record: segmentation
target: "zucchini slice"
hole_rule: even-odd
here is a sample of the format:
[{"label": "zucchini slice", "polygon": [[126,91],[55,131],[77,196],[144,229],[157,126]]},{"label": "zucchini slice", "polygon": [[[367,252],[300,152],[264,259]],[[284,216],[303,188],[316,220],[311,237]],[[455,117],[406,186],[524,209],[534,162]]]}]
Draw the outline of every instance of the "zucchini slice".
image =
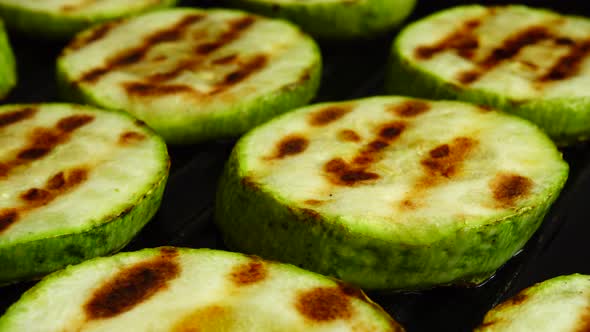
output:
[{"label": "zucchini slice", "polygon": [[590,327],[590,322],[588,318],[588,311],[590,295],[590,276],[576,274],[554,278],[537,284],[522,291],[510,299],[499,305],[487,313],[483,322],[474,332],[510,332],[515,331],[556,332],[569,332],[588,331]]},{"label": "zucchini slice", "polygon": [[462,100],[492,106],[530,120],[542,128],[561,146],[590,138],[590,90],[586,89],[590,82],[590,20],[578,17],[564,16],[545,10],[534,9],[517,5],[498,7],[487,7],[472,5],[453,8],[437,13],[411,25],[402,31],[393,44],[391,67],[388,74],[387,89],[394,94],[405,94],[418,97]]},{"label": "zucchini slice", "polygon": [[58,79],[66,98],[98,105],[106,108],[124,110],[140,118],[162,135],[168,143],[185,144],[211,139],[236,136],[276,115],[305,104],[314,96],[319,85],[321,66],[319,49],[313,40],[289,23],[231,10],[170,9],[152,13],[92,29],[77,36],[58,59]]},{"label": "zucchini slice", "polygon": [[0,107],[0,235],[0,285],[38,277],[89,258],[109,254],[122,248],[150,219],[159,207],[169,168],[169,160],[165,143],[144,124],[126,114],[70,104],[32,104],[28,105],[9,105]]},{"label": "zucchini slice", "polygon": [[7,35],[3,23],[0,19],[0,99],[5,98],[8,94],[14,87],[17,81],[17,75],[15,58]]},{"label": "zucchini slice", "polygon": [[313,36],[324,39],[336,39],[341,40],[348,39],[371,38],[389,31],[401,23],[413,10],[416,0],[311,0],[304,1],[298,0],[225,0],[229,4],[268,16],[287,19],[297,24]]},{"label": "zucchini slice", "polygon": [[132,15],[151,10],[173,6],[176,4],[177,0],[61,0],[0,0],[0,17],[5,20],[8,27],[35,38],[40,37],[50,39],[68,39],[78,32],[87,28],[94,24]]},{"label": "zucchini slice", "polygon": [[224,171],[217,196],[216,219],[229,247],[268,258],[289,262],[320,273],[330,275],[368,289],[420,289],[442,284],[481,283],[519,250],[536,230],[567,179],[568,167],[550,139],[533,125],[519,118],[465,103],[443,101],[437,102],[401,97],[376,97],[346,102],[319,104],[291,112],[252,131],[237,142]]},{"label": "zucchini slice", "polygon": [[0,318],[0,331],[176,331],[194,331],[205,332],[228,331],[260,332],[273,331],[372,331],[403,332],[402,328],[377,305],[365,296],[360,290],[342,283],[290,265],[265,261],[253,256],[208,249],[185,249],[164,247],[129,253],[121,253],[111,257],[95,259],[53,274],[31,289]]}]

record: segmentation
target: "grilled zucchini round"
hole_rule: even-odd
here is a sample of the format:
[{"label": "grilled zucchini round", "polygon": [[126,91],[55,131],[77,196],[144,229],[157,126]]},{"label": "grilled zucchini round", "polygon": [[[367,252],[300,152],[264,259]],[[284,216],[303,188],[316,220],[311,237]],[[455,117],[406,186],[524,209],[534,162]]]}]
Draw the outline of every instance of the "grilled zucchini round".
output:
[{"label": "grilled zucchini round", "polygon": [[241,254],[205,249],[182,249],[164,247],[91,260],[80,265],[67,268],[48,277],[30,290],[0,318],[0,331],[180,331],[216,332],[221,331],[265,332],[270,331],[371,331],[403,332],[402,328],[378,306],[372,302],[359,290],[325,277],[289,265],[265,261]]},{"label": "grilled zucchini round", "polygon": [[225,0],[231,5],[269,16],[284,18],[294,22],[315,37],[326,39],[347,39],[370,38],[384,33],[396,27],[410,14],[417,0],[309,0],[305,1],[295,0]]},{"label": "grilled zucchini round", "polygon": [[168,174],[169,161],[165,143],[142,123],[125,114],[69,104],[38,104],[34,105],[12,105],[0,107],[0,199],[0,284],[35,278],[89,258],[108,254],[120,249],[148,222],[158,208]]},{"label": "grilled zucchini round", "polygon": [[588,319],[588,300],[590,296],[590,276],[575,274],[567,276],[560,276],[535,285],[522,291],[510,299],[499,305],[487,313],[483,322],[474,332],[498,332],[521,331],[550,332],[566,332],[589,331],[590,323]]},{"label": "grilled zucchini round", "polygon": [[586,88],[590,83],[590,38],[590,20],[578,17],[562,16],[546,10],[534,9],[522,6],[488,7],[473,5],[454,8],[437,13],[406,27],[393,43],[391,67],[388,76],[388,90],[394,94],[405,94],[419,97],[462,100],[492,106],[528,119],[542,128],[561,146],[590,138],[590,91]]},{"label": "grilled zucchini round", "polygon": [[178,0],[128,0],[124,1],[116,0],[55,0],[49,1],[27,0],[0,0],[0,17],[5,20],[8,27],[35,38],[40,37],[51,39],[69,39],[76,33],[94,24],[132,15],[151,10],[168,7],[175,5]]},{"label": "grilled zucchini round", "polygon": [[229,247],[268,258],[285,261],[371,289],[416,289],[454,283],[479,283],[490,276],[522,247],[538,227],[567,179],[568,167],[550,139],[533,125],[519,118],[461,102],[436,102],[400,97],[376,97],[339,103],[319,104],[291,112],[253,130],[237,143],[226,166],[217,195],[216,220]]},{"label": "grilled zucchini round", "polygon": [[307,103],[315,94],[319,84],[321,65],[320,53],[313,40],[288,23],[264,18],[238,11],[224,10],[172,9],[155,12],[112,24],[96,27],[77,36],[58,59],[58,80],[67,99],[90,103],[107,108],[127,111],[145,121],[170,143],[185,144],[211,139],[236,136],[278,114]]}]

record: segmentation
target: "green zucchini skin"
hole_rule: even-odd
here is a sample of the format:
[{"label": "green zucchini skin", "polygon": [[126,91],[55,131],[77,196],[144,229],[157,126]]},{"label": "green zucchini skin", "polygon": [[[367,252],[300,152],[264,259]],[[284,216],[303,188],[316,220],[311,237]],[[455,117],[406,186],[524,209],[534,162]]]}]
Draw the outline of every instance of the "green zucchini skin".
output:
[{"label": "green zucchini skin", "polygon": [[4,23],[0,20],[0,99],[5,98],[10,91],[14,88],[17,82],[17,78],[16,63],[14,55],[9,41],[8,36],[4,28]]},{"label": "green zucchini skin", "polygon": [[[437,13],[409,25],[398,35],[391,46],[390,57],[386,77],[385,89],[388,93],[405,95],[423,98],[436,99],[459,100],[492,107],[524,118],[534,123],[545,131],[554,141],[559,146],[565,146],[588,140],[590,136],[590,97],[572,97],[519,99],[487,89],[467,87],[445,79],[433,72],[429,71],[402,55],[401,46],[404,34],[422,22],[441,16],[447,12],[465,10],[481,7],[476,5],[468,5],[454,8]],[[555,12],[516,5],[510,8],[529,10],[534,13],[555,15]]]},{"label": "green zucchini skin", "polygon": [[26,9],[0,1],[0,17],[6,22],[6,26],[11,30],[14,30],[33,38],[42,38],[52,40],[67,40],[72,37],[77,33],[93,25],[111,20],[139,14],[146,11],[153,10],[175,6],[178,0],[160,0],[156,5],[148,6],[132,11],[121,10],[89,15],[81,14],[77,14],[70,15],[47,11]]},{"label": "green zucchini skin", "polygon": [[[401,231],[374,227],[370,216],[361,223],[359,218],[335,213],[324,213],[298,204],[277,191],[284,188],[271,188],[252,179],[252,171],[244,160],[246,147],[250,138],[256,134],[257,128],[245,136],[237,143],[226,165],[218,187],[215,219],[229,248],[275,260],[285,261],[310,270],[335,277],[367,289],[382,290],[411,290],[426,289],[441,285],[476,285],[491,277],[495,271],[519,251],[538,228],[567,179],[568,167],[563,161],[549,188],[532,202],[514,209],[503,215],[480,220],[467,220],[457,223],[466,226],[442,227],[431,224]],[[270,126],[292,113],[278,118],[259,128]],[[550,140],[543,135],[543,145],[553,146]],[[293,127],[303,131],[296,122]],[[525,122],[515,117],[515,122]]]},{"label": "green zucchini skin", "polygon": [[316,38],[334,40],[369,39],[374,38],[391,30],[400,24],[412,12],[417,0],[367,0],[337,1],[325,3],[310,1],[283,4],[265,0],[225,0],[228,4],[267,16],[287,19],[299,25],[307,32]]},{"label": "green zucchini skin", "polygon": [[[77,264],[94,257],[109,255],[122,249],[152,218],[159,208],[168,177],[170,161],[165,143],[158,135],[145,125],[140,125],[144,134],[149,135],[149,140],[154,140],[158,154],[161,158],[161,167],[147,187],[143,188],[143,195],[139,197],[133,202],[121,208],[117,207],[112,209],[112,214],[100,220],[91,221],[73,231],[69,229],[65,231],[53,231],[46,235],[40,235],[33,232],[25,236],[0,242],[0,285],[10,284],[22,281],[39,279],[50,273],[72,264]],[[124,112],[100,110],[84,107],[85,112],[105,113],[114,113],[132,123],[137,120]],[[54,103],[40,106],[61,107],[79,106],[70,104]],[[10,105],[27,107],[31,105]]]}]

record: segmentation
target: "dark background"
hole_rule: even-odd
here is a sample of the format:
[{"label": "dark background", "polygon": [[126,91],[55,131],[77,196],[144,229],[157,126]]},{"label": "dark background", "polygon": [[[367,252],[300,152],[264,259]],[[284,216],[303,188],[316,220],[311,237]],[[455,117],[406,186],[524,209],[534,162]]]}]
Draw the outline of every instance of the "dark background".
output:
[{"label": "dark background", "polygon": [[[395,317],[409,331],[470,331],[479,323],[490,308],[524,288],[543,280],[559,275],[575,273],[590,273],[586,237],[590,236],[589,211],[586,206],[590,191],[590,145],[583,144],[562,150],[571,168],[568,183],[539,230],[522,252],[503,266],[491,280],[476,288],[445,287],[422,292],[379,294],[368,294]],[[212,209],[217,178],[233,144],[232,140],[215,142],[183,147],[170,147],[172,162],[171,174],[160,212],[124,250],[128,251],[146,247],[169,245],[193,247],[225,248],[212,222]],[[342,100],[380,94],[389,47],[393,34],[373,41],[341,43],[321,43],[325,66],[323,82],[317,101]],[[18,62],[19,84],[4,103],[58,101],[54,79],[54,61],[64,44],[27,39],[11,32],[10,36]],[[522,1],[518,3],[555,9],[563,13],[590,16],[590,3],[579,1],[549,1]],[[441,8],[468,3],[495,4],[510,3],[506,1],[453,1],[421,0],[409,22]],[[33,284],[33,282],[0,288],[0,314]],[[182,5],[211,6],[215,1],[184,1]]]}]

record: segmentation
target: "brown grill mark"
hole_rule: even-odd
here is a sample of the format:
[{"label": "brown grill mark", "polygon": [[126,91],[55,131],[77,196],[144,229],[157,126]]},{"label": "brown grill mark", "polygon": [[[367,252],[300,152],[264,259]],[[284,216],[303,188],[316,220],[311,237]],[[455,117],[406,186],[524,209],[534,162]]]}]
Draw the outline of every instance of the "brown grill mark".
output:
[{"label": "brown grill mark", "polygon": [[44,156],[48,153],[49,153],[51,149],[46,147],[32,147],[34,148],[29,148],[22,151],[17,155],[17,158],[23,160],[33,160],[38,159]]},{"label": "brown grill mark", "polygon": [[457,173],[461,164],[477,143],[475,140],[467,137],[458,137],[449,144],[444,144],[434,148],[429,152],[429,156],[421,161],[422,166],[425,168],[429,176],[436,176],[449,178]]},{"label": "brown grill mark", "polygon": [[11,226],[11,225],[17,221],[19,217],[19,212],[15,209],[7,209],[3,210],[0,210],[0,233],[1,233]]},{"label": "brown grill mark", "polygon": [[576,42],[572,39],[568,37],[558,37],[554,39],[554,42],[558,45],[567,46],[571,46],[575,45]]},{"label": "brown grill mark", "polygon": [[401,201],[400,206],[403,210],[414,210],[418,208],[419,207],[418,203],[410,199],[405,199]]},{"label": "brown grill mark", "polygon": [[[229,23],[229,29],[218,36],[216,40],[205,42],[196,46],[194,50],[198,55],[203,56],[209,55],[238,38],[243,31],[255,22],[254,18],[250,16],[246,16],[233,21]],[[152,75],[146,78],[149,81],[156,82],[166,80],[170,80],[176,77],[184,71],[197,69],[200,64],[203,63],[203,58],[199,57],[197,58],[190,58],[180,62],[177,66],[169,71]],[[245,64],[246,70],[256,71],[260,68],[254,68],[260,65],[261,56],[256,56],[252,61]],[[212,64],[217,65],[229,64],[237,58],[236,54],[212,61]],[[239,80],[246,78],[250,73],[243,72],[239,70],[228,79],[236,79],[238,75],[242,75]],[[266,56],[263,60],[266,61]],[[262,68],[265,63],[261,65]]]},{"label": "brown grill mark", "polygon": [[27,205],[23,209],[30,209],[45,205],[49,203],[65,193],[77,187],[82,183],[86,181],[88,177],[88,170],[84,168],[75,168],[68,171],[67,177],[64,176],[64,172],[60,172],[52,176],[47,182],[44,188],[31,188],[20,195],[20,197]]},{"label": "brown grill mark", "polygon": [[489,182],[489,186],[493,194],[494,199],[503,207],[510,207],[515,205],[518,200],[528,195],[533,185],[532,180],[524,176],[511,173],[501,173]]},{"label": "brown grill mark", "polygon": [[338,106],[329,106],[318,111],[310,114],[308,121],[310,125],[315,126],[324,126],[338,120],[348,113],[352,110],[352,105],[340,105]]},{"label": "brown grill mark", "polygon": [[229,29],[223,33],[214,41],[206,42],[195,47],[195,53],[202,55],[208,55],[226,45],[239,38],[242,32],[254,24],[256,20],[253,16],[245,16],[229,23]]},{"label": "brown grill mark", "polygon": [[384,127],[380,130],[379,135],[380,137],[387,140],[391,140],[397,137],[401,134],[405,127],[406,126],[395,123]]},{"label": "brown grill mark", "polygon": [[132,309],[139,304],[147,300],[153,296],[159,291],[166,288],[169,282],[180,275],[181,269],[180,264],[167,255],[165,254],[147,261],[141,262],[120,271],[114,276],[98,288],[84,306],[84,308],[87,318],[91,320],[111,318],[128,311]]},{"label": "brown grill mark", "polygon": [[74,115],[61,119],[57,124],[57,128],[63,132],[68,133],[73,131],[85,125],[94,120],[94,116],[88,115]]},{"label": "brown grill mark", "polygon": [[66,181],[65,179],[64,172],[59,172],[50,178],[47,182],[47,188],[50,190],[55,190],[60,189],[65,186]]},{"label": "brown grill mark", "polygon": [[378,174],[372,172],[368,172],[364,170],[350,170],[340,175],[340,180],[348,185],[351,185],[357,182],[358,182],[377,179],[380,178]]},{"label": "brown grill mark", "polygon": [[67,51],[73,51],[78,50],[105,37],[108,33],[123,22],[120,20],[115,20],[103,24],[91,30],[89,33],[76,37],[66,48]]},{"label": "brown grill mark", "polygon": [[311,199],[307,200],[306,201],[305,199],[304,204],[308,205],[317,206],[323,204],[323,201],[319,200]]},{"label": "brown grill mark", "polygon": [[50,197],[51,193],[48,191],[43,189],[33,188],[21,194],[20,198],[25,201],[27,201],[33,203],[42,202],[46,202]]},{"label": "brown grill mark", "polygon": [[343,171],[347,169],[348,167],[347,163],[342,159],[341,158],[337,158],[331,160],[325,164],[324,169],[326,172],[331,173],[338,173]]},{"label": "brown grill mark", "polygon": [[261,281],[265,279],[268,273],[266,267],[262,261],[256,260],[242,265],[236,266],[231,273],[230,277],[233,283],[239,286],[250,285]]},{"label": "brown grill mark", "polygon": [[407,117],[405,118],[414,117],[420,115],[428,111],[432,107],[428,103],[423,101],[417,100],[409,100],[403,102],[400,104],[395,104],[388,106],[387,110],[401,117]]},{"label": "brown grill mark", "polygon": [[195,46],[195,52],[200,55],[208,55],[222,46],[223,46],[223,43],[219,41],[214,41],[216,42],[209,42]]},{"label": "brown grill mark", "polygon": [[104,65],[98,68],[89,71],[83,74],[77,81],[82,82],[93,83],[110,71],[133,64],[143,59],[147,53],[155,44],[176,40],[182,36],[182,35],[189,26],[203,19],[205,15],[199,14],[194,14],[186,16],[174,25],[170,27],[153,33],[147,36],[143,41],[141,45],[132,49],[126,50],[108,59]]},{"label": "brown grill mark", "polygon": [[122,133],[119,138],[119,144],[126,145],[132,144],[136,143],[145,139],[146,137],[145,135],[138,132],[132,131],[129,131]]},{"label": "brown grill mark", "polygon": [[236,84],[244,80],[256,72],[261,70],[266,64],[268,60],[265,55],[257,55],[248,60],[240,66],[240,68],[226,75],[222,81],[216,85],[220,86],[225,87]]},{"label": "brown grill mark", "polygon": [[83,182],[87,180],[88,174],[88,170],[84,168],[75,168],[68,171],[67,179],[64,175],[64,171],[50,177],[43,188],[31,188],[21,193],[19,197],[24,204],[20,207],[7,209],[0,212],[0,233],[7,229],[18,220],[21,215],[34,209],[48,204],[60,196],[72,190],[78,186]]},{"label": "brown grill mark", "polygon": [[590,305],[587,305],[578,319],[578,323],[576,327],[575,332],[589,332],[590,330]]},{"label": "brown grill mark", "polygon": [[201,63],[201,59],[188,59],[179,62],[176,67],[168,71],[160,72],[147,76],[146,79],[148,81],[156,84],[165,81],[171,80],[175,78],[183,72],[188,71],[194,68]]},{"label": "brown grill mark", "polygon": [[338,138],[343,141],[354,142],[358,142],[362,139],[361,138],[355,131],[347,129],[343,130],[338,133]]},{"label": "brown grill mark", "polygon": [[26,146],[16,153],[15,158],[4,162],[0,162],[0,177],[7,177],[10,171],[14,168],[28,164],[43,157],[52,151],[55,147],[68,141],[72,132],[81,127],[93,121],[94,117],[89,115],[74,115],[62,119],[52,128],[35,128],[28,139],[29,141]]},{"label": "brown grill mark", "polygon": [[213,60],[212,63],[218,65],[223,65],[228,64],[234,62],[237,58],[238,57],[236,54],[233,54],[219,58]]},{"label": "brown grill mark", "polygon": [[382,126],[378,132],[378,138],[370,142],[360,150],[353,160],[353,163],[359,165],[366,165],[378,160],[380,156],[380,152],[391,144],[395,139],[401,135],[406,126],[405,122],[400,122],[396,121]]},{"label": "brown grill mark", "polygon": [[2,128],[19,122],[28,119],[32,117],[36,114],[37,111],[38,110],[32,107],[25,107],[25,108],[4,113],[0,113],[0,128]]},{"label": "brown grill mark", "polygon": [[457,79],[460,83],[465,84],[470,84],[476,81],[481,77],[483,73],[479,70],[470,70],[459,73],[457,76]]},{"label": "brown grill mark", "polygon": [[[243,31],[249,27],[255,22],[255,18],[251,16],[247,16],[235,20],[229,23],[229,29],[217,37],[217,39],[212,41],[206,42],[195,46],[194,50],[198,55],[205,56],[211,54],[226,45],[237,39]],[[170,80],[177,76],[183,71],[191,69],[196,69],[198,65],[202,63],[202,58],[197,59],[189,59],[180,63],[177,67],[168,72],[160,74],[154,77],[151,77],[152,80],[161,80],[159,79]],[[250,70],[253,72],[259,68],[252,68],[260,64],[255,61],[260,61],[260,55],[251,60],[254,62],[245,64],[246,70]],[[222,64],[227,64],[235,60],[236,55],[225,57],[217,61],[213,61],[212,63],[217,65]],[[242,77],[237,80],[241,80],[247,77],[251,72],[249,73],[238,71],[237,73],[233,73],[233,76],[228,79],[237,79],[237,75],[242,75]],[[228,84],[224,80],[223,84]],[[266,61],[265,56],[263,61]]]},{"label": "brown grill mark", "polygon": [[353,159],[351,165],[341,158],[335,158],[327,162],[324,166],[324,171],[327,175],[328,180],[336,185],[351,186],[368,181],[379,179],[380,175],[366,170],[371,166],[371,164],[379,160],[383,151],[387,147],[402,134],[406,127],[405,122],[397,121],[382,125],[378,128],[377,133],[378,138],[374,139],[363,147],[361,149]]},{"label": "brown grill mark", "polygon": [[348,295],[344,293],[340,287],[324,288],[318,287],[299,294],[295,305],[300,314],[301,314],[308,319],[317,322],[328,322],[340,319],[349,319],[352,317],[353,309]]},{"label": "brown grill mark", "polygon": [[459,74],[457,78],[462,84],[470,84],[476,81],[488,71],[489,71],[503,62],[511,59],[519,53],[524,48],[538,43],[547,40],[554,38],[552,34],[543,26],[532,26],[516,33],[505,40],[502,45],[492,50],[488,56],[477,64],[478,69],[467,71]]},{"label": "brown grill mark", "polygon": [[472,138],[464,137],[458,137],[446,144],[442,144],[431,149],[426,157],[421,160],[421,164],[427,173],[416,181],[414,188],[402,200],[397,203],[398,208],[402,210],[414,210],[422,206],[422,198],[426,191],[440,184],[440,183],[458,175],[462,167],[464,161],[477,145],[478,141]]},{"label": "brown grill mark", "polygon": [[415,55],[418,59],[425,60],[430,59],[439,53],[449,50],[455,50],[460,56],[468,59],[472,57],[479,44],[478,38],[474,31],[481,23],[480,19],[472,19],[467,21],[455,31],[444,38],[434,45],[417,47],[415,51]]},{"label": "brown grill mark", "polygon": [[167,95],[172,94],[184,93],[193,94],[200,94],[191,87],[187,85],[177,84],[157,84],[153,83],[131,82],[126,82],[122,84],[124,88],[129,95],[132,95],[144,97],[154,97]]},{"label": "brown grill mark", "polygon": [[581,64],[590,52],[590,41],[584,41],[570,46],[570,52],[559,59],[555,65],[549,69],[547,73],[538,80],[542,82],[563,80],[578,74]]},{"label": "brown grill mark", "polygon": [[542,41],[554,38],[545,26],[531,26],[507,38],[500,47],[495,48],[480,64],[483,67],[489,70],[502,62],[510,59],[517,55],[523,48],[536,44]]},{"label": "brown grill mark", "polygon": [[328,176],[328,179],[333,183],[337,185],[352,186],[361,182],[378,179],[379,175],[375,173],[366,171],[366,167],[353,167],[348,164],[341,158],[337,158],[329,161],[325,164],[324,169]]},{"label": "brown grill mark", "polygon": [[307,149],[309,142],[306,138],[300,135],[291,135],[284,138],[279,142],[277,146],[276,151],[274,158],[277,159],[283,159],[283,158],[301,153]]}]

